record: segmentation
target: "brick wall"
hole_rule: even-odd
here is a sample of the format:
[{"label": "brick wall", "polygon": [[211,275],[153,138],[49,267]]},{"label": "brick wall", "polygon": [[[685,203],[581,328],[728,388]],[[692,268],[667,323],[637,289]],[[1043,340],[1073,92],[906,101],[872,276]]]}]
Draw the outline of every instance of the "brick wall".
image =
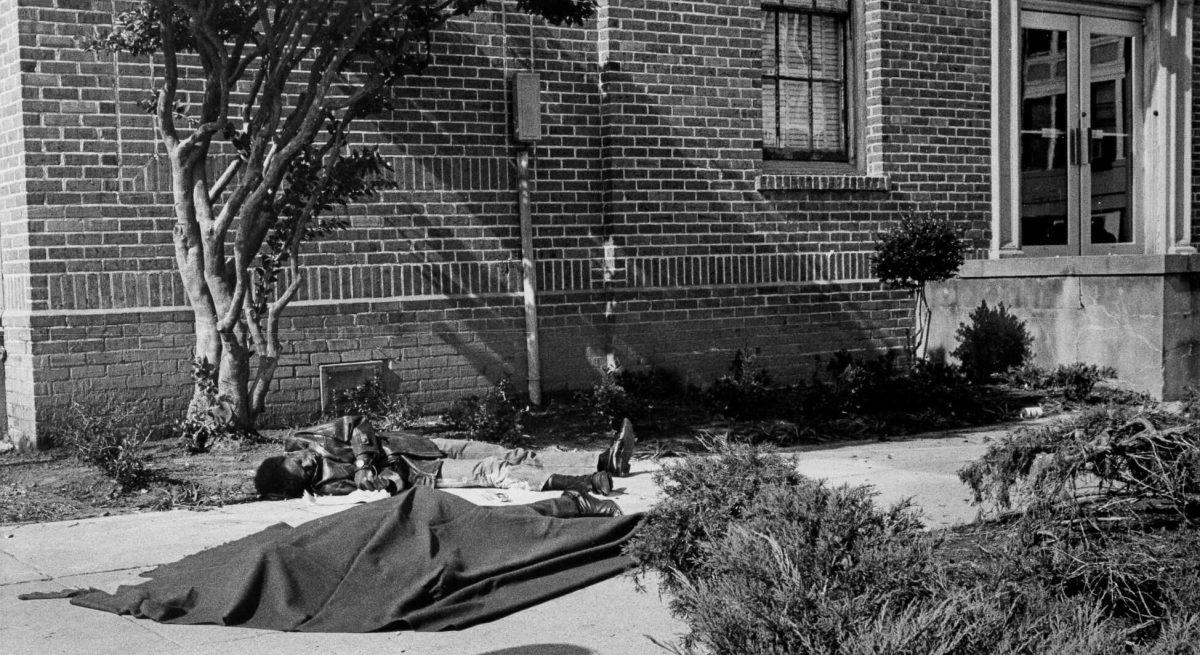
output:
[{"label": "brick wall", "polygon": [[[865,2],[867,174],[849,176],[763,175],[760,148],[760,22],[758,0],[686,3],[657,0],[606,0],[596,20],[580,29],[532,25],[521,15],[480,12],[437,39],[437,66],[398,94],[398,110],[373,125],[365,140],[382,144],[401,185],[377,203],[351,208],[352,230],[315,246],[301,299],[290,311],[284,334],[291,342],[272,398],[280,421],[311,411],[317,396],[319,364],[386,359],[400,387],[425,402],[444,402],[525,367],[513,146],[509,142],[505,71],[533,69],[542,76],[545,137],[534,152],[533,210],[539,278],[544,382],[549,390],[589,384],[612,352],[623,364],[673,366],[697,383],[722,372],[738,348],[756,349],[781,379],[806,373],[817,353],[897,345],[907,322],[904,298],[873,283],[868,260],[875,235],[903,211],[950,212],[983,247],[988,237],[988,1]],[[70,41],[109,19],[111,5],[77,0],[19,0],[21,106],[3,105],[24,118],[23,138],[0,128],[0,143],[13,143],[28,180],[25,190],[0,182],[0,198],[16,198],[5,214],[5,284],[23,275],[8,258],[28,242],[27,359],[9,359],[9,384],[25,375],[42,419],[87,388],[142,397],[171,417],[188,396],[189,313],[172,266],[165,164],[154,142],[150,121],[135,107],[156,67],[144,58],[115,60],[76,51]],[[14,302],[6,301],[6,338],[21,338],[21,324],[7,319]],[[11,417],[30,415],[32,403],[21,397]]]},{"label": "brick wall", "polygon": [[726,366],[737,348],[759,349],[766,365],[789,376],[802,373],[812,365],[811,355],[897,345],[907,320],[902,297],[872,283],[868,260],[876,235],[905,211],[947,213],[959,220],[979,247],[986,247],[989,225],[989,2],[865,2],[865,176],[762,175],[760,95],[760,12],[757,0],[734,0],[718,3],[612,0],[600,20],[609,44],[604,67],[607,179],[611,187],[605,225],[625,267],[611,288],[616,304],[616,345],[626,361],[647,361],[681,367],[697,382]]}]

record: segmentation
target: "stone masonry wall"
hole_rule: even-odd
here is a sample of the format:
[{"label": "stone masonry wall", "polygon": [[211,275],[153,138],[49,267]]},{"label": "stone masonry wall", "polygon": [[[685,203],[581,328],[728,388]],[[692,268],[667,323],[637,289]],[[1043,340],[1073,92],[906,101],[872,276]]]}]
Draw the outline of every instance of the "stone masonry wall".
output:
[{"label": "stone masonry wall", "polygon": [[[435,44],[436,67],[397,94],[398,109],[375,124],[365,140],[383,145],[401,186],[376,203],[351,208],[352,230],[314,247],[302,297],[290,311],[284,334],[292,343],[272,396],[279,422],[311,414],[317,400],[320,364],[372,360],[388,361],[398,387],[424,402],[440,403],[487,386],[505,372],[524,374],[524,322],[519,290],[519,237],[506,75],[523,68],[542,74],[544,138],[534,151],[534,211],[544,382],[549,390],[589,385],[611,352],[622,364],[672,366],[697,383],[721,374],[738,348],[758,350],[763,363],[783,380],[808,372],[816,354],[897,346],[907,323],[905,298],[874,283],[868,262],[875,236],[905,211],[951,213],[983,248],[988,238],[988,1],[864,2],[866,152],[862,175],[763,175],[761,157],[760,9],[758,0],[680,3],[663,0],[604,0],[597,19],[580,29],[532,25],[519,13],[482,12],[459,22]],[[0,180],[4,202],[5,286],[23,274],[9,257],[28,245],[27,306],[5,298],[5,339],[21,338],[21,319],[28,323],[28,356],[8,361],[10,426],[23,431],[90,389],[144,400],[164,417],[177,416],[189,392],[190,314],[172,266],[165,163],[154,142],[151,121],[135,108],[156,68],[147,58],[114,60],[75,50],[73,40],[109,20],[114,5],[80,0],[19,0],[23,139],[24,157],[25,190]],[[13,381],[26,380],[31,398],[12,395]],[[2,126],[0,143],[23,142]]]}]

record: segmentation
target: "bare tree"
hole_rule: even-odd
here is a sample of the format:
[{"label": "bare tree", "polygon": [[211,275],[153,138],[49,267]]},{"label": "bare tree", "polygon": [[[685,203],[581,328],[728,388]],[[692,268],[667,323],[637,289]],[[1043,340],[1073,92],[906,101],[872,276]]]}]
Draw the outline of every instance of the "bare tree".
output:
[{"label": "bare tree", "polygon": [[[164,72],[144,107],[153,116],[170,165],[173,199],[175,260],[194,315],[196,385],[188,417],[215,412],[231,428],[252,429],[264,406],[281,355],[280,317],[301,288],[303,244],[348,226],[346,220],[328,213],[336,205],[369,199],[390,184],[386,162],[375,148],[350,148],[352,132],[364,118],[387,111],[400,82],[421,72],[431,63],[431,39],[452,17],[470,14],[488,0],[145,0],[115,17],[113,29],[89,41],[91,51],[159,56]],[[516,0],[517,7],[556,24],[578,24],[593,13],[595,0]],[[219,174],[209,174],[222,151],[234,155]]]}]

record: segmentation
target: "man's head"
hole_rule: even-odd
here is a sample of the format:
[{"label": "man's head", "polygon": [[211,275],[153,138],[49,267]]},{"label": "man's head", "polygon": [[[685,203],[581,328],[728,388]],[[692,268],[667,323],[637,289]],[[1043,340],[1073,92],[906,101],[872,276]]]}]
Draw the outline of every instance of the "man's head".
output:
[{"label": "man's head", "polygon": [[305,490],[309,489],[315,481],[320,467],[319,455],[309,449],[266,458],[258,467],[254,479],[255,487],[261,497],[268,499],[292,498],[302,496]]}]

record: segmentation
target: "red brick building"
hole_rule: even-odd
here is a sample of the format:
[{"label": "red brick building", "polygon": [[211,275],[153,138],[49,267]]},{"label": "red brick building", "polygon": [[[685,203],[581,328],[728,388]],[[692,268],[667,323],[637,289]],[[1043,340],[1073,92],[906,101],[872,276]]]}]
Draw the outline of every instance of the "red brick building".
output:
[{"label": "red brick building", "polygon": [[[537,340],[543,389],[588,386],[607,362],[673,368],[697,383],[723,372],[736,349],[758,350],[764,364],[783,380],[807,372],[815,354],[894,347],[903,339],[907,304],[872,279],[869,262],[875,236],[905,211],[954,216],[980,251],[964,279],[934,290],[943,340],[979,298],[1001,299],[1032,320],[1043,359],[1084,359],[1113,364],[1145,387],[1171,396],[1196,366],[1186,325],[1195,260],[1191,246],[1192,3],[1142,0],[1109,3],[995,0],[713,0],[600,0],[598,16],[581,29],[535,25],[516,12],[490,11],[459,21],[435,43],[435,67],[397,95],[399,109],[376,123],[368,140],[380,143],[396,169],[399,187],[378,203],[353,208],[350,231],[314,246],[303,296],[289,311],[285,335],[292,345],[270,397],[280,416],[308,414],[319,401],[323,376],[332,385],[349,369],[385,366],[402,390],[425,402],[441,402],[478,390],[506,372],[526,378],[530,333]],[[190,390],[191,315],[173,266],[167,172],[149,119],[135,107],[157,65],[148,59],[98,57],[75,48],[75,39],[111,21],[113,0],[15,0],[0,15],[0,190],[6,404],[10,438],[32,441],[41,425],[71,398],[115,396],[145,402],[166,419],[181,412]],[[522,244],[509,83],[518,70],[540,76],[540,137],[532,149],[531,232],[537,282],[535,330],[530,330],[522,287]],[[1158,331],[1143,349],[1157,356],[1130,363],[1121,343]],[[1071,294],[1096,287],[1112,296],[1072,305]],[[1128,309],[1123,334],[1099,329]]]}]

